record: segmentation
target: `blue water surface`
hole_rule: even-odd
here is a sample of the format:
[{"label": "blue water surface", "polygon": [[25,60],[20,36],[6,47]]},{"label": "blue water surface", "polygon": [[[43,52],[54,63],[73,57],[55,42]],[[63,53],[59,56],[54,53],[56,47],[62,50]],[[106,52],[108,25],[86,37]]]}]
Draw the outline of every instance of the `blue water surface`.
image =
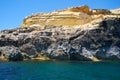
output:
[{"label": "blue water surface", "polygon": [[0,61],[0,80],[120,80],[120,62],[89,62],[71,61],[35,61],[17,62],[6,62]]}]

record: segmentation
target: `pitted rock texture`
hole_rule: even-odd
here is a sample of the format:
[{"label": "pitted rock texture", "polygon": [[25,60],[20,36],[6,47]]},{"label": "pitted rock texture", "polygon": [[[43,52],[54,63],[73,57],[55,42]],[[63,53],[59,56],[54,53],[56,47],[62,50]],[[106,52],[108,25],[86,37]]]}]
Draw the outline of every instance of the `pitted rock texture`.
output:
[{"label": "pitted rock texture", "polygon": [[73,7],[61,10],[57,10],[53,12],[49,12],[43,13],[33,14],[25,18],[22,23],[20,27],[15,29],[5,30],[0,31],[0,59],[3,60],[15,61],[30,60],[36,59],[45,60],[54,60],[52,59],[59,60],[72,60],[89,61],[110,60],[120,60],[120,20],[119,9],[110,10],[102,9],[90,9],[88,6],[85,5],[81,6]]},{"label": "pitted rock texture", "polygon": [[94,20],[91,22],[83,25],[73,26],[42,26],[42,29],[38,27],[29,27],[19,28],[8,30],[4,30],[0,31],[0,55],[1,55],[6,59],[10,61],[19,61],[28,59],[32,60],[34,58],[38,58],[39,55],[40,57],[39,59],[43,58],[49,60],[47,59],[66,60],[78,60],[85,61],[104,60],[120,60],[120,18],[115,16],[107,16],[102,18]]}]

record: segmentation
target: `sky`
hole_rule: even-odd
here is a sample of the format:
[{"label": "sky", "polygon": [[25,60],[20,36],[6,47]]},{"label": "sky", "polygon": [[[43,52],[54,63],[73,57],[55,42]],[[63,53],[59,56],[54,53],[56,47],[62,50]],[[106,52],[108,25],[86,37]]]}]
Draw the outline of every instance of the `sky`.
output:
[{"label": "sky", "polygon": [[120,6],[120,0],[0,0],[0,30],[7,29],[9,29],[19,27],[22,22],[23,18],[33,13],[44,12],[52,12],[52,11],[66,8],[74,6],[87,5],[92,9],[110,9],[119,8]]}]

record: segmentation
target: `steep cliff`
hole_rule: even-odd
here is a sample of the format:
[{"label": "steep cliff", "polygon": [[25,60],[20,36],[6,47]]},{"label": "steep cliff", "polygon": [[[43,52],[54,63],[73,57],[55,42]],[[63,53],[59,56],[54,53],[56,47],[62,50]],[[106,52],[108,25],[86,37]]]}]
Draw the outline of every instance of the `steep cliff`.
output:
[{"label": "steep cliff", "polygon": [[29,16],[24,19],[21,25],[21,27],[28,27],[37,26],[35,27],[40,26],[38,27],[42,26],[47,25],[62,26],[60,25],[64,26],[68,26],[81,25],[91,22],[91,21],[100,17],[101,17],[106,14],[110,14],[110,11],[109,10],[101,9],[97,9],[91,10],[88,6],[84,5],[82,6],[80,6],[68,8],[61,10],[55,10],[54,12],[50,12],[42,13],[33,14]]},{"label": "steep cliff", "polygon": [[[110,60],[120,60],[120,16],[106,13],[107,14],[99,13],[101,14],[96,14],[90,13],[92,14],[84,13],[87,11],[91,11],[89,12],[93,11],[87,8],[83,9],[84,12],[78,11],[76,11],[80,9],[79,6],[77,10],[73,7],[74,8],[70,8],[70,12],[65,10],[69,10],[67,9],[62,10],[64,11],[57,11],[50,13],[44,13],[34,14],[24,19],[24,20],[21,27],[19,28],[8,30],[4,30],[0,31],[0,59],[5,60],[13,61],[30,60],[36,59],[43,60],[54,60],[52,59],[59,60],[74,60],[89,61]],[[77,18],[80,18],[81,15],[81,21],[76,22]],[[52,19],[54,14],[54,22],[51,22],[51,17]],[[71,20],[72,17],[74,17],[74,20]],[[72,13],[71,11],[75,10]],[[59,16],[63,15],[62,16],[62,17]],[[68,22],[65,21],[69,20],[68,21]],[[64,14],[64,19],[63,17]],[[34,20],[35,17],[35,22]]]}]

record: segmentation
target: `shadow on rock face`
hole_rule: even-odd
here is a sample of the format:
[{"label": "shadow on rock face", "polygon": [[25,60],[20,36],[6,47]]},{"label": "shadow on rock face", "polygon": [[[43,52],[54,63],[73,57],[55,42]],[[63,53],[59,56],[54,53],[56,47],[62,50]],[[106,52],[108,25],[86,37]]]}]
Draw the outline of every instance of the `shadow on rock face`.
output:
[{"label": "shadow on rock face", "polygon": [[11,46],[4,46],[6,47],[1,47],[0,49],[3,54],[3,55],[7,60],[12,61],[22,61],[23,60],[23,56],[19,48]]},{"label": "shadow on rock face", "polygon": [[28,44],[24,44],[24,45],[20,47],[20,50],[25,53],[29,56],[36,55],[37,54],[37,50],[36,50],[35,46],[29,43]]}]

